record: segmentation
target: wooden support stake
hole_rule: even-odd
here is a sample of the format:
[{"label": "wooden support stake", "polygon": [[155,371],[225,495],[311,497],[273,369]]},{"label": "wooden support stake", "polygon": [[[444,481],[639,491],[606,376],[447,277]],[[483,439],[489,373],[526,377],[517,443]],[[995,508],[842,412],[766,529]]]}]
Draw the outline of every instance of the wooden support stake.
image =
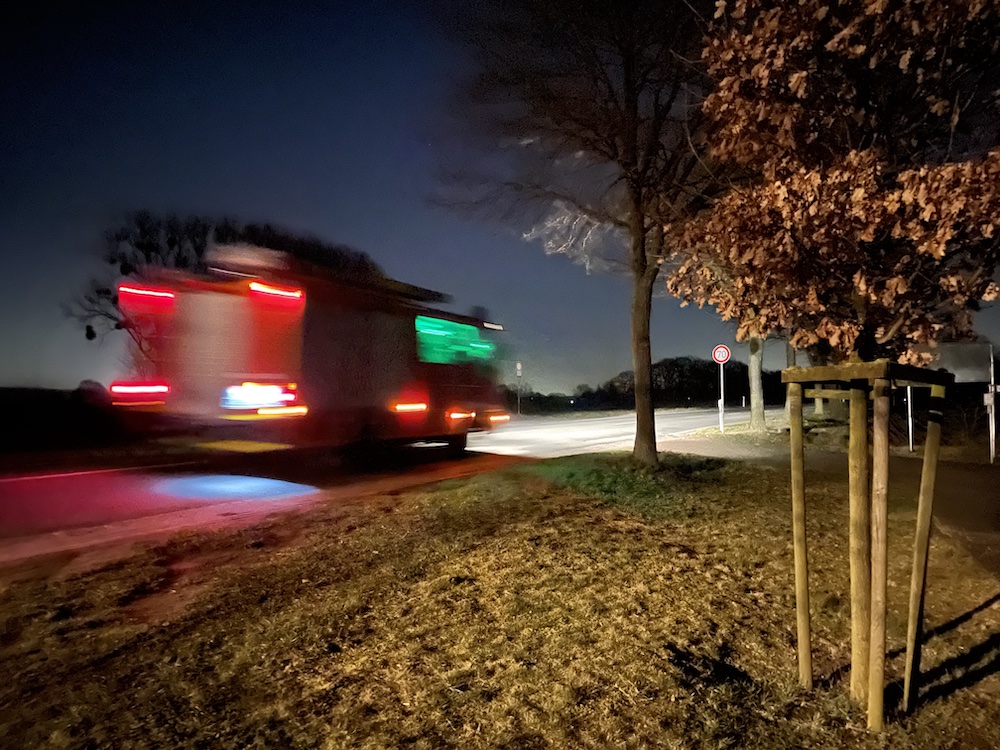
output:
[{"label": "wooden support stake", "polygon": [[850,390],[849,489],[849,529],[851,608],[851,668],[850,691],[852,698],[863,706],[866,702],[869,675],[871,591],[871,505],[868,490],[868,443],[867,394],[865,385],[858,385]]},{"label": "wooden support stake", "polygon": [[806,515],[804,491],[804,460],[802,402],[803,391],[801,383],[789,383],[788,388],[788,399],[790,407],[790,446],[793,536],[796,601],[799,681],[802,688],[812,689],[812,672],[810,630],[810,616],[806,530]]},{"label": "wooden support stake", "polygon": [[917,523],[914,544],[909,604],[903,707],[908,712],[913,710],[919,690],[919,675],[922,641],[922,630],[926,585],[926,576],[931,528],[936,472],[940,443],[942,411],[945,386],[936,385],[931,388],[931,403],[926,436],[917,514]]},{"label": "wooden support stake", "polygon": [[884,682],[885,668],[887,569],[887,501],[889,445],[889,380],[875,379],[874,386],[873,456],[871,508],[871,623],[867,725],[870,730],[882,731],[884,727]]}]

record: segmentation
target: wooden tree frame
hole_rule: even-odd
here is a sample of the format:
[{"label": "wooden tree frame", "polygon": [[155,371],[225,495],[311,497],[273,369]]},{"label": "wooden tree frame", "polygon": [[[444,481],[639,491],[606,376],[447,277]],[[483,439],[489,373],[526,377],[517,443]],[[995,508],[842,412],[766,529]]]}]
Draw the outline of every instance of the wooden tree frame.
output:
[{"label": "wooden tree frame", "polygon": [[[954,383],[954,375],[942,370],[936,371],[879,360],[872,362],[803,368],[793,367],[782,371],[782,382],[787,384],[790,415],[791,486],[795,577],[799,683],[810,690],[813,682],[811,657],[803,434],[803,396],[846,400],[850,403],[849,478],[849,542],[851,590],[851,669],[850,692],[853,699],[867,707],[868,729],[881,732],[884,727],[884,704],[887,572],[887,503],[889,468],[889,418],[890,396],[892,387],[920,386],[932,389],[918,503],[909,604],[903,707],[909,712],[914,707],[918,688],[927,563],[945,389]],[[869,496],[868,431],[868,394],[873,401],[871,488]],[[807,385],[834,384],[834,389],[803,389]]]}]

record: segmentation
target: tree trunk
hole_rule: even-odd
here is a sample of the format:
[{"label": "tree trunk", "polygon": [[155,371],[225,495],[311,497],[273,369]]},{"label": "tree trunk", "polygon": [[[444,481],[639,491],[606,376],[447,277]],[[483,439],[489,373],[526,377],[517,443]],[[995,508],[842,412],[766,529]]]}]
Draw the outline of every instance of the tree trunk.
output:
[{"label": "tree trunk", "polygon": [[[826,414],[825,406],[826,402],[823,398],[814,398],[814,411],[813,416],[816,418],[825,418]],[[813,387],[818,391],[824,390],[822,384],[817,384]]]},{"label": "tree trunk", "polygon": [[644,274],[633,274],[631,313],[631,325],[636,421],[636,436],[633,451],[634,459],[646,465],[657,465],[657,456],[651,380],[650,316],[653,284],[659,267],[651,266]]},{"label": "tree trunk", "polygon": [[749,340],[749,349],[750,353],[749,364],[750,402],[751,409],[750,430],[755,433],[762,433],[766,431],[762,377],[763,340],[752,336]]},{"label": "tree trunk", "polygon": [[[829,364],[827,352],[819,352],[814,349],[810,351],[809,357],[811,366],[823,366]],[[826,400],[821,398],[814,398],[813,419],[825,419],[826,415]],[[814,385],[814,390],[821,391],[823,386],[820,382]]]}]

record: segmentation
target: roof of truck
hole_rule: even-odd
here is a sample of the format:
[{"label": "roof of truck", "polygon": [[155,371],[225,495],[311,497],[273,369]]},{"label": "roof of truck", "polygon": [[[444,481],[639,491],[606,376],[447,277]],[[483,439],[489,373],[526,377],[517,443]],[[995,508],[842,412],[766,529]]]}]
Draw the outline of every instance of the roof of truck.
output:
[{"label": "roof of truck", "polygon": [[394,297],[425,303],[447,303],[452,300],[449,295],[433,290],[389,278],[373,262],[360,262],[349,248],[344,248],[344,253],[335,253],[332,247],[330,253],[307,252],[303,253],[285,251],[244,244],[225,244],[214,247],[206,258],[210,269],[251,275],[286,276],[301,280],[331,281],[361,288],[376,290]]}]

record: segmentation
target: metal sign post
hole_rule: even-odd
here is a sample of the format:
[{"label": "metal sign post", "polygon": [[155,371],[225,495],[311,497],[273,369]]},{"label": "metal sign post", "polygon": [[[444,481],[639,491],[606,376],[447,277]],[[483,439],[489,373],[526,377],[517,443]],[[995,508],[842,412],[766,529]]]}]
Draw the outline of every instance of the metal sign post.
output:
[{"label": "metal sign post", "polygon": [[987,407],[988,424],[989,432],[990,464],[994,464],[996,453],[996,400],[997,386],[995,380],[994,355],[992,343],[989,348],[990,364],[990,377],[989,392],[986,396],[985,400]]},{"label": "metal sign post", "polygon": [[720,397],[718,402],[719,416],[719,423],[720,433],[724,434],[724,364],[730,359],[731,353],[729,348],[725,344],[720,344],[715,347],[712,352],[712,358],[719,366]]},{"label": "metal sign post", "polygon": [[718,405],[719,415],[719,425],[720,433],[724,434],[724,363],[719,363],[720,396]]},{"label": "metal sign post", "polygon": [[997,452],[996,437],[996,396],[998,392],[994,360],[994,346],[986,342],[974,342],[972,343],[946,343],[938,345],[936,366],[940,369],[944,369],[955,374],[957,383],[987,383],[987,389],[982,398],[986,409],[989,443],[990,462],[994,464]]},{"label": "metal sign post", "polygon": [[994,463],[996,452],[996,426],[995,411],[996,385],[991,385],[991,391],[984,395],[984,403],[987,408],[987,412],[989,435],[990,464]]},{"label": "metal sign post", "polygon": [[907,413],[908,425],[908,438],[909,452],[914,452],[914,442],[913,435],[914,431],[913,420],[912,396],[913,392],[912,386],[907,385],[906,390]]},{"label": "metal sign post", "polygon": [[521,389],[522,367],[522,363],[519,361],[516,362],[517,393],[517,412],[519,416],[521,413]]}]

